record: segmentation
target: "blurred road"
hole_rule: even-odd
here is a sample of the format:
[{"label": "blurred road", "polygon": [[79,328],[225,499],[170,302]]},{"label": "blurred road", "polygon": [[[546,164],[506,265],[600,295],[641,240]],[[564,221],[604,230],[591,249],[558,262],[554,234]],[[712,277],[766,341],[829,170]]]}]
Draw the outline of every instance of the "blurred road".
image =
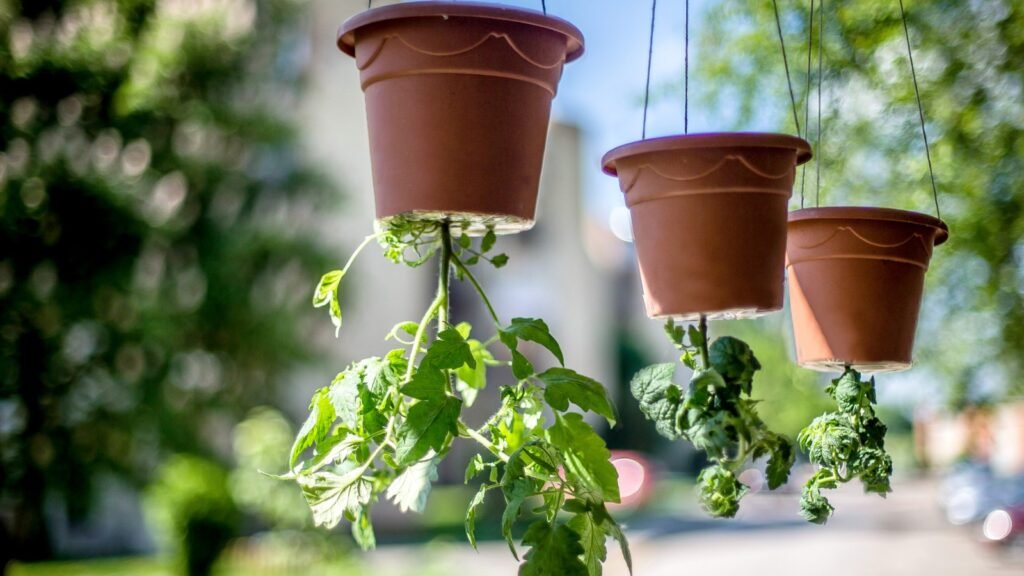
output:
[{"label": "blurred road", "polygon": [[[857,487],[845,488],[829,496],[838,511],[826,527],[808,525],[795,516],[798,495],[749,495],[737,520],[721,521],[691,517],[648,517],[635,519],[628,530],[634,562],[634,574],[641,576],[681,575],[685,574],[724,576],[805,576],[1022,576],[1024,563],[1014,561],[979,541],[977,529],[953,527],[944,521],[936,502],[934,482],[917,481],[895,485],[895,492],[887,499],[862,494]],[[466,545],[438,542],[417,546],[385,546],[364,557],[370,575],[441,574],[475,576],[505,576],[515,574],[517,566],[503,543],[483,543],[477,553]],[[610,541],[605,574],[617,576],[628,574],[620,554]]]}]

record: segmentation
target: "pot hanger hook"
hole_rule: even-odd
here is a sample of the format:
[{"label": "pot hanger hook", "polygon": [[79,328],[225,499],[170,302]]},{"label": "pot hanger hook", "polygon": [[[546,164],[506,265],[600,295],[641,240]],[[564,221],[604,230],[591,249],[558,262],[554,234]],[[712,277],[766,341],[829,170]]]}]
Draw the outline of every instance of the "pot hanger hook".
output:
[{"label": "pot hanger hook", "polygon": [[902,0],[898,0],[905,36],[908,55],[912,78],[918,109],[922,136],[925,148],[926,156],[936,212],[937,217],[941,220],[941,214],[939,204],[937,188],[933,167],[930,155],[930,148],[926,129],[924,112],[913,59],[909,31],[906,14]]}]

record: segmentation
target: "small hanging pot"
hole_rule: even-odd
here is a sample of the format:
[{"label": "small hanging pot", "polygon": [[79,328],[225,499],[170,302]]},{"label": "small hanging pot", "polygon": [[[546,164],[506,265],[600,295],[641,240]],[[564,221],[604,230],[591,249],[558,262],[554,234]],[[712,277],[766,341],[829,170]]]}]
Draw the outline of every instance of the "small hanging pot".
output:
[{"label": "small hanging pot", "polygon": [[377,219],[398,216],[432,218],[445,217],[470,223],[470,232],[480,231],[487,223],[506,233],[532,227],[551,106],[564,65],[583,53],[582,33],[568,22],[536,12],[493,5],[458,2],[410,2],[370,9],[348,19],[338,31],[338,48],[356,58],[366,102]]},{"label": "small hanging pot", "polygon": [[796,166],[811,159],[811,148],[805,140],[788,135],[756,133],[712,133],[665,137],[639,141],[613,149],[601,160],[605,173],[617,175],[630,212],[647,313],[651,318],[672,317],[693,320],[704,314],[710,319],[748,317],[782,309],[787,205],[792,192]]},{"label": "small hanging pot", "polygon": [[934,248],[948,239],[948,226],[937,218],[920,213],[884,208],[856,207],[825,207],[793,211],[789,216],[787,258],[789,291],[798,362],[801,366],[821,371],[842,371],[847,364],[862,372],[898,371],[911,367],[913,346],[925,275]]}]

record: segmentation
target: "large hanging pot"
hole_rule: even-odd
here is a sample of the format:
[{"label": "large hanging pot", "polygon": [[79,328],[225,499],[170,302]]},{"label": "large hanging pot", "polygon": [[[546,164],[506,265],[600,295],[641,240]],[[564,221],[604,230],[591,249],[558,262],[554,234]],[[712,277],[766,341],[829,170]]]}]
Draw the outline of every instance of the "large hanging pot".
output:
[{"label": "large hanging pot", "polygon": [[500,231],[515,231],[532,227],[551,106],[565,62],[578,58],[584,50],[582,33],[568,22],[536,12],[494,5],[458,2],[410,2],[365,11],[347,20],[339,30],[338,47],[356,59],[366,102],[377,219],[399,216],[430,218],[446,217],[470,222],[472,233],[491,223]]},{"label": "large hanging pot", "polygon": [[896,371],[910,367],[915,333],[922,295],[924,279],[934,247],[948,239],[948,228],[941,220],[925,214],[885,208],[851,207],[827,207],[793,211],[789,217],[787,260],[790,301],[798,360],[801,366],[822,371],[841,371],[848,365],[862,372]]},{"label": "large hanging pot", "polygon": [[810,145],[802,139],[788,135],[755,133],[710,133],[657,138],[635,142],[610,150],[601,161],[605,172],[618,177],[630,213],[647,313],[652,318],[671,316],[691,321],[703,314],[711,319],[745,317],[782,309],[787,205],[792,192],[796,166],[811,159]]}]

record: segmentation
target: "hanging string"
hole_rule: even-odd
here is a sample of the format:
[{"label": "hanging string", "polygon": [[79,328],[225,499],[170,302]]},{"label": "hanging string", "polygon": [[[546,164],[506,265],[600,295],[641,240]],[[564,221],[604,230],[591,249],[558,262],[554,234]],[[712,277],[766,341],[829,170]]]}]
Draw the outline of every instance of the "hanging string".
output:
[{"label": "hanging string", "polygon": [[910,65],[915,93],[918,107],[921,130],[925,147],[926,155],[937,217],[941,219],[937,189],[932,162],[930,156],[930,151],[927,133],[925,123],[925,118],[913,60],[908,26],[903,1],[899,0],[899,4],[905,35],[908,52],[908,58]]},{"label": "hanging string", "polygon": [[[814,0],[811,0],[810,4],[808,22],[807,72],[806,77],[805,102],[805,120],[804,125],[809,137],[810,128],[809,119],[809,113],[811,90],[811,73],[814,20]],[[804,209],[805,201],[806,162],[801,168],[801,183],[800,194],[801,202],[800,207]]]},{"label": "hanging string", "polygon": [[818,61],[817,118],[817,126],[815,146],[816,192],[816,207],[820,207],[821,178],[821,166],[823,159],[821,144],[822,138],[822,96],[823,54],[822,50],[823,38],[825,32],[824,25],[825,0],[820,0],[819,11]]},{"label": "hanging string", "polygon": [[684,48],[684,134],[688,134],[688,120],[689,98],[688,80],[689,64],[689,42],[690,2],[687,0],[685,1]]},{"label": "hanging string", "polygon": [[801,134],[801,130],[798,116],[797,107],[788,64],[788,59],[786,51],[779,13],[777,0],[773,0],[774,11],[778,34],[783,57],[787,83],[791,99],[793,116],[798,138]]},{"label": "hanging string", "polygon": [[372,6],[372,0],[368,0],[367,5],[367,9],[370,9]]},{"label": "hanging string", "polygon": [[546,7],[546,2],[545,0],[541,0],[542,10],[544,14],[547,14]]},{"label": "hanging string", "polygon": [[656,8],[657,0],[652,0],[650,28],[649,49],[648,54],[645,89],[642,128],[642,139],[646,139],[646,131],[648,110],[650,87],[652,58],[653,52]]}]

